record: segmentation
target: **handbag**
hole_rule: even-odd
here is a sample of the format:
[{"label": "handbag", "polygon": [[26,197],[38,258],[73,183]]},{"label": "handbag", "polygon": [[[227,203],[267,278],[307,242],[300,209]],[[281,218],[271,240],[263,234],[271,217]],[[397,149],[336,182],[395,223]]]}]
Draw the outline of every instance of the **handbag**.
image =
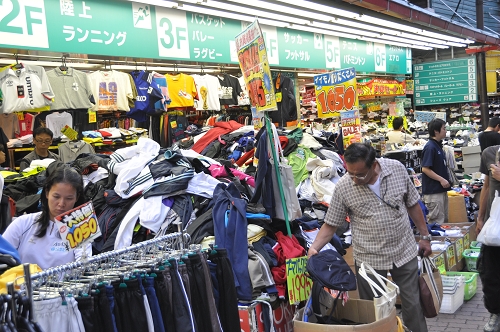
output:
[{"label": "handbag", "polygon": [[[357,274],[367,281],[374,295],[373,302],[374,300],[375,313],[376,321],[389,316],[396,303],[397,296],[399,293],[399,287],[395,283],[379,274],[369,265],[365,263],[362,263]],[[372,274],[377,281],[370,278],[367,274]]]},{"label": "handbag", "polygon": [[427,257],[423,257],[421,261],[421,266],[419,279],[420,297],[421,305],[425,318],[432,318],[438,315],[441,305],[443,297],[443,290],[441,274],[432,261]]},{"label": "handbag", "polygon": [[495,192],[495,197],[492,202],[490,211],[490,215],[488,219],[484,225],[477,238],[477,241],[489,246],[500,246],[500,199],[498,191]]},{"label": "handbag", "polygon": [[[283,162],[285,159],[283,155],[283,151],[279,142],[278,134],[275,126],[271,123],[275,148],[275,152],[279,152],[278,159],[278,169],[280,174],[283,194],[284,194],[284,199],[286,206],[289,221],[302,217],[302,211],[300,206],[295,188],[295,184],[293,174],[292,167]],[[271,164],[273,164],[272,180],[274,189],[273,193],[275,204],[275,217],[284,220],[284,208],[282,204],[277,176],[274,168],[274,164],[276,161],[271,158]]]}]

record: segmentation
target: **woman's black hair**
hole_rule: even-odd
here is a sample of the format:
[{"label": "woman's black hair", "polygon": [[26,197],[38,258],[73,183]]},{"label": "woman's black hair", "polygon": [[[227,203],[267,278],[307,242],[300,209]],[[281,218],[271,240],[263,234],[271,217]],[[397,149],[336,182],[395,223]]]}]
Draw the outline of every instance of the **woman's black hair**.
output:
[{"label": "woman's black hair", "polygon": [[54,162],[47,168],[46,172],[47,176],[40,198],[42,205],[42,212],[37,221],[39,225],[38,231],[35,235],[40,238],[45,236],[47,229],[50,224],[50,212],[46,193],[49,192],[53,185],[60,183],[65,183],[69,184],[75,188],[77,196],[77,200],[74,206],[78,206],[84,203],[85,197],[83,191],[84,189],[82,176],[73,168],[58,162]]}]

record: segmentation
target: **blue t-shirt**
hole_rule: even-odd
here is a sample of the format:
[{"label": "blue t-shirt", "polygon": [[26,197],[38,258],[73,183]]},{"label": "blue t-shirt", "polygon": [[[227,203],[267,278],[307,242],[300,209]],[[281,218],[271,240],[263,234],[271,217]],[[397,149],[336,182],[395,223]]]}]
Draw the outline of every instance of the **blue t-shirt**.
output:
[{"label": "blue t-shirt", "polygon": [[155,108],[155,103],[163,97],[162,93],[157,83],[153,79],[153,73],[145,71],[133,71],[131,75],[135,83],[138,95],[134,106],[127,114],[127,116],[141,122],[146,121],[148,117],[148,113],[154,114]]},{"label": "blue t-shirt", "polygon": [[[422,167],[428,167],[437,174],[442,177],[449,181],[449,177],[445,159],[445,154],[439,142],[438,142],[433,139],[430,139],[424,147],[422,154]],[[422,194],[435,194],[445,192],[449,190],[449,188],[443,188],[439,181],[433,180],[423,173],[422,174]]]}]

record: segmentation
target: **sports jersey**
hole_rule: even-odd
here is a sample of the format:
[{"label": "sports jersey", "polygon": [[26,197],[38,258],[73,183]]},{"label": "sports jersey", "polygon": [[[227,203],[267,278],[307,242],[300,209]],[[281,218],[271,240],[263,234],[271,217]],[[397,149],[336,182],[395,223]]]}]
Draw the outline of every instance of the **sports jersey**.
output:
[{"label": "sports jersey", "polygon": [[47,72],[47,76],[52,88],[53,88],[55,95],[54,101],[51,106],[51,110],[82,109],[87,109],[95,105],[89,101],[92,96],[92,93],[89,80],[85,73],[68,67],[67,71],[61,71],[59,67],[54,69]]},{"label": "sports jersey", "polygon": [[44,68],[39,66],[26,65],[21,68],[15,70],[9,68],[0,72],[0,89],[2,92],[2,99],[0,102],[0,113],[9,113],[33,110],[51,105],[54,94]]},{"label": "sports jersey", "polygon": [[224,74],[221,78],[221,76],[218,77],[219,79],[222,94],[219,96],[221,105],[238,105],[238,97],[242,92],[242,90],[238,79],[227,74]]},{"label": "sports jersey", "polygon": [[46,116],[46,126],[53,132],[54,138],[58,138],[58,137],[62,136],[61,130],[67,125],[71,128],[73,127],[73,120],[72,115],[66,112],[58,113],[60,112],[55,112]]},{"label": "sports jersey", "polygon": [[99,71],[94,72],[88,75],[91,83],[91,89],[96,103],[92,109],[96,111],[101,110],[109,110],[113,111],[120,110],[129,112],[130,108],[128,102],[128,98],[133,98],[132,87],[130,79],[128,74],[112,70],[107,72]]},{"label": "sports jersey", "polygon": [[242,76],[238,78],[242,92],[238,97],[238,105],[250,105],[250,102],[249,95],[245,80],[243,76]]},{"label": "sports jersey", "polygon": [[153,79],[153,75],[151,72],[143,71],[133,71],[131,74],[138,92],[134,107],[130,109],[130,111],[127,116],[137,121],[142,122],[148,120],[148,114],[155,114],[155,103],[164,97],[157,83]]},{"label": "sports jersey", "polygon": [[217,77],[210,75],[192,75],[195,81],[199,100],[196,101],[196,110],[220,110],[221,108],[219,97],[219,92],[221,88],[219,80]]},{"label": "sports jersey", "polygon": [[156,72],[153,72],[154,76],[153,75],[153,80],[157,83],[161,90],[163,95],[163,99],[155,103],[155,109],[160,110],[166,110],[171,101],[169,95],[167,85],[167,81],[165,76]]},{"label": "sports jersey", "polygon": [[191,76],[181,73],[177,75],[166,74],[168,92],[171,99],[171,103],[169,105],[170,108],[177,107],[194,107],[194,100],[197,96],[197,92],[194,80]]},{"label": "sports jersey", "polygon": [[33,124],[35,116],[35,115],[28,113],[18,113],[18,119],[19,131],[20,131],[19,135],[22,136],[32,134],[33,130]]}]

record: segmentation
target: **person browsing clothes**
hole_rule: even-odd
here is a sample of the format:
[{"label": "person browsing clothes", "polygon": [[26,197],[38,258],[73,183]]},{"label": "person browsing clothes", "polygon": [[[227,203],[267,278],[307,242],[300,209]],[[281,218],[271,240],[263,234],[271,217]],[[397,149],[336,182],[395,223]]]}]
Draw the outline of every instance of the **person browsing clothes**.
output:
[{"label": "person browsing clothes", "polygon": [[20,171],[22,171],[30,166],[31,162],[34,160],[41,160],[49,158],[58,161],[60,160],[58,155],[48,150],[52,142],[53,138],[53,134],[51,130],[43,127],[38,127],[33,132],[33,142],[35,146],[35,149],[24,157],[20,162]]}]

